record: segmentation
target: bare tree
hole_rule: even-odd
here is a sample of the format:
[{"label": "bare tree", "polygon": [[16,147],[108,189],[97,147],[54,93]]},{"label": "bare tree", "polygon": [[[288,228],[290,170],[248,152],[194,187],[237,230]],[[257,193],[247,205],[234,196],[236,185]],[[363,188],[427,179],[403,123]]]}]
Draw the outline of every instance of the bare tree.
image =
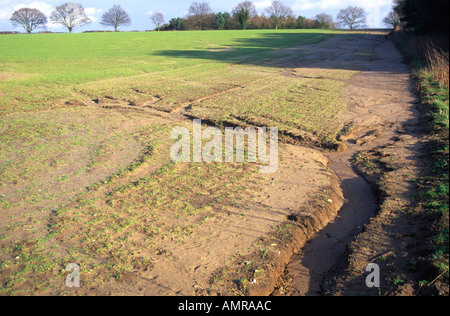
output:
[{"label": "bare tree", "polygon": [[316,15],[315,19],[317,23],[317,26],[322,29],[331,29],[335,28],[335,24],[332,16],[325,13],[321,13],[321,14]]},{"label": "bare tree", "polygon": [[199,2],[194,2],[189,6],[188,16],[185,20],[186,29],[210,29],[214,27],[215,23],[215,16],[213,10],[208,2],[197,3]]},{"label": "bare tree", "polygon": [[350,29],[361,28],[366,26],[367,17],[367,13],[366,12],[363,8],[359,7],[357,7],[349,6],[348,8],[340,10],[340,11],[337,16],[337,20],[340,24],[341,26],[346,27],[346,26],[350,28]]},{"label": "bare tree", "polygon": [[162,13],[158,12],[155,12],[151,17],[152,22],[157,26],[158,31],[160,30],[160,26],[164,23],[164,15]]},{"label": "bare tree", "polygon": [[79,27],[91,23],[91,19],[86,15],[84,8],[81,4],[75,3],[66,3],[62,5],[57,7],[52,13],[50,18],[53,24],[60,24],[66,27],[71,34],[74,28]]},{"label": "bare tree", "polygon": [[211,8],[210,4],[207,2],[197,3],[199,2],[194,2],[190,5],[188,13],[189,16],[205,16],[213,14],[213,10]]},{"label": "bare tree", "polygon": [[265,9],[265,13],[271,18],[274,23],[276,29],[280,28],[281,22],[289,17],[293,16],[293,12],[291,8],[287,6],[285,6],[282,2],[278,1],[273,1],[270,7],[269,7]]},{"label": "bare tree", "polygon": [[30,34],[34,29],[39,28],[44,28],[47,23],[47,18],[42,12],[37,9],[31,8],[23,8],[14,12],[11,17],[10,20],[15,28],[20,26],[24,28],[26,32]]},{"label": "bare tree", "polygon": [[396,28],[401,25],[400,15],[394,10],[393,10],[383,19],[383,23],[388,26],[392,26],[394,29],[398,29]]},{"label": "bare tree", "polygon": [[100,23],[101,25],[106,27],[108,26],[112,26],[116,32],[118,31],[118,27],[122,25],[127,26],[131,25],[131,20],[127,12],[123,9],[122,9],[120,5],[114,5],[113,7],[103,14]]}]

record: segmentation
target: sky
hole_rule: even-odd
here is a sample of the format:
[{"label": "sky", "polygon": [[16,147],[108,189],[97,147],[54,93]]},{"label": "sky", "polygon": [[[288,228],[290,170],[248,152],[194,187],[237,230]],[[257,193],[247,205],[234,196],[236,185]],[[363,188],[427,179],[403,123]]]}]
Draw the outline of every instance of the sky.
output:
[{"label": "sky", "polygon": [[[151,23],[150,16],[155,12],[161,12],[165,16],[166,22],[175,17],[183,17],[187,14],[190,3],[194,1],[178,0],[163,1],[157,0],[140,1],[136,0],[76,0],[0,0],[0,31],[18,31],[23,32],[23,28],[14,28],[9,20],[14,11],[25,7],[38,9],[49,17],[56,6],[72,1],[83,5],[86,12],[93,22],[86,26],[73,30],[79,32],[90,30],[103,30],[107,29],[99,24],[102,14],[115,5],[121,5],[131,17],[132,23],[129,27],[121,27],[120,31],[130,31],[137,30],[141,31],[154,29],[155,25]],[[393,0],[280,0],[292,8],[296,16],[300,15],[311,18],[320,13],[326,13],[336,17],[339,10],[350,6],[362,7],[369,13],[367,24],[373,28],[383,27],[382,20],[392,8]],[[197,0],[197,2],[209,2],[214,12],[231,12],[233,7],[244,0]],[[265,8],[270,6],[271,0],[252,0],[261,15]],[[48,22],[47,31],[60,32],[67,32],[61,26]]]}]

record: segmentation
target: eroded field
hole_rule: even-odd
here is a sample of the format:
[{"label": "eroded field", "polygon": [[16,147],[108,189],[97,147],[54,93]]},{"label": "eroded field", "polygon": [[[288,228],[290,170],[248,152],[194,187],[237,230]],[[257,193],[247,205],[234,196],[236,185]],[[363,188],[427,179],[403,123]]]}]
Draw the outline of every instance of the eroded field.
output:
[{"label": "eroded field", "polygon": [[[352,104],[346,89],[353,78],[364,70],[365,62],[377,59],[375,48],[384,41],[384,33],[359,33],[278,31],[253,32],[204,32],[151,34],[75,34],[69,39],[60,35],[38,35],[28,40],[41,42],[38,48],[26,54],[17,52],[25,37],[8,37],[0,46],[1,95],[0,214],[0,282],[2,295],[41,294],[61,295],[74,294],[100,295],[105,294],[190,295],[267,293],[275,284],[280,265],[285,264],[296,249],[334,218],[343,201],[336,179],[328,167],[328,160],[319,150],[335,150],[342,145],[341,138],[351,130],[349,108]],[[206,163],[173,164],[170,159],[170,131],[177,126],[191,127],[193,117],[216,126],[253,126],[278,127],[281,133],[279,171],[270,175],[259,175],[257,163]],[[72,289],[65,287],[65,266],[76,262],[81,268],[81,289]],[[62,43],[62,39],[82,43],[74,50]]]}]

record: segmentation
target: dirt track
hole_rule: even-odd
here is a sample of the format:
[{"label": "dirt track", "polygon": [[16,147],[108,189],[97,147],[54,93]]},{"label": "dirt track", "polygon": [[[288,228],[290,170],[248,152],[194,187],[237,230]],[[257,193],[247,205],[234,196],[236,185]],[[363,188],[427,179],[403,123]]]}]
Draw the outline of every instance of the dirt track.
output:
[{"label": "dirt track", "polygon": [[[338,219],[322,231],[304,247],[300,253],[294,256],[287,268],[287,275],[292,287],[287,293],[293,295],[325,295],[324,282],[332,280],[338,274],[337,270],[347,268],[347,246],[358,237],[378,210],[378,202],[369,183],[352,168],[352,160],[358,152],[384,148],[389,148],[389,154],[386,154],[391,167],[401,173],[391,180],[396,182],[393,188],[396,192],[393,196],[397,206],[410,204],[409,180],[419,174],[421,150],[417,104],[417,98],[414,94],[409,70],[393,43],[386,39],[378,41],[375,51],[377,57],[357,64],[365,69],[350,82],[347,92],[351,108],[349,112],[349,126],[352,126],[352,131],[344,137],[346,148],[342,152],[326,154],[331,162],[330,167],[339,178],[347,202],[340,211]],[[340,295],[350,294],[359,295],[366,291],[364,279],[360,279],[361,284],[354,285],[354,292],[350,293],[345,291],[347,281],[340,279]],[[322,63],[328,67],[336,67],[340,62],[345,62],[349,52],[353,51],[354,47],[348,47],[348,51],[340,49],[342,54],[336,59],[329,59]],[[371,249],[365,250],[374,258],[384,247],[373,245]],[[371,264],[370,255],[359,267],[360,274],[364,274],[364,264]],[[379,228],[369,232],[374,235],[385,233]],[[363,38],[359,44],[363,45],[367,38]],[[400,251],[399,247],[391,250]]]}]

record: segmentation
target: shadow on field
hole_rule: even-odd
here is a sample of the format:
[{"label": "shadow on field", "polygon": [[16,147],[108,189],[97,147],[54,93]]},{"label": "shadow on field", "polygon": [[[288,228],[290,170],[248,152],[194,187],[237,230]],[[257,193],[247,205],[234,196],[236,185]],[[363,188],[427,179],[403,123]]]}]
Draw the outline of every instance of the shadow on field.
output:
[{"label": "shadow on field", "polygon": [[320,68],[325,69],[349,69],[362,70],[359,64],[377,59],[374,49],[386,40],[387,29],[370,31],[348,32],[342,31],[334,33],[313,32],[305,33],[283,33],[283,31],[263,34],[261,38],[239,38],[232,45],[200,50],[157,50],[152,55],[177,58],[200,59],[233,64],[244,64],[277,68],[296,67]]}]

